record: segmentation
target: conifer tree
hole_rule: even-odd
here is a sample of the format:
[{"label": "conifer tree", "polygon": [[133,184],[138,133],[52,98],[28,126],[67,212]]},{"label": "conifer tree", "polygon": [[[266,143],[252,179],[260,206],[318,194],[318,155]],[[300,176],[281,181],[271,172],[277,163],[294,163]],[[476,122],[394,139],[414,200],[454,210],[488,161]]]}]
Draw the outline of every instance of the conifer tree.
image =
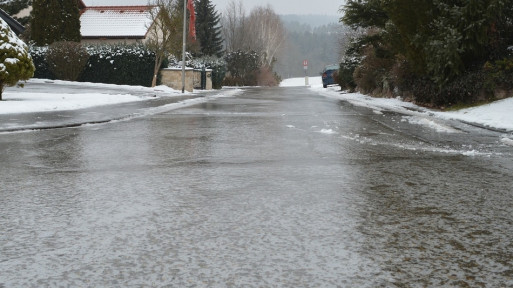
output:
[{"label": "conifer tree", "polygon": [[200,43],[200,50],[202,55],[222,57],[223,52],[223,44],[222,33],[220,25],[220,17],[211,1],[212,0],[195,0],[196,18],[196,28],[197,38]]},{"label": "conifer tree", "polygon": [[34,0],[31,23],[31,39],[38,45],[42,46],[51,44],[57,41],[73,41],[77,42],[81,40],[80,31],[80,16],[78,6],[78,0]]},{"label": "conifer tree", "polygon": [[61,5],[63,13],[61,15],[61,23],[63,24],[61,32],[61,38],[58,40],[67,41],[80,42],[81,38],[80,29],[80,13],[78,4],[78,0],[61,0]]},{"label": "conifer tree", "polygon": [[373,0],[348,0],[342,20],[352,27],[377,28],[379,32],[378,36],[380,44],[387,47],[392,55],[404,55],[415,72],[429,76],[435,83],[442,85],[454,79],[470,66],[485,60],[489,49],[490,34],[495,28],[498,16],[503,8],[503,0],[450,0],[442,1],[412,0],[391,0],[387,1]]},{"label": "conifer tree", "polygon": [[24,42],[19,39],[4,20],[0,19],[0,100],[2,100],[2,93],[6,85],[7,86],[13,86],[20,80],[27,80],[33,76],[35,68],[27,46]]},{"label": "conifer tree", "polygon": [[49,10],[50,4],[46,1],[38,0],[34,0],[31,13],[32,17],[30,23],[31,28],[30,32],[30,38],[36,45],[43,46],[49,43],[49,35],[55,31],[47,31],[50,30],[48,21],[50,20],[51,11]]}]

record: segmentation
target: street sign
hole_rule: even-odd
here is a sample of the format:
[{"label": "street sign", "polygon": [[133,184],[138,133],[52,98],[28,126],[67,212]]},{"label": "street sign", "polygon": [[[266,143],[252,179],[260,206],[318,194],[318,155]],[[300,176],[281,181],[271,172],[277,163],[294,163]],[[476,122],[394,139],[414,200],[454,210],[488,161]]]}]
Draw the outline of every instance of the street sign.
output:
[{"label": "street sign", "polygon": [[308,60],[304,60],[303,63],[303,64],[305,71],[308,67]]}]

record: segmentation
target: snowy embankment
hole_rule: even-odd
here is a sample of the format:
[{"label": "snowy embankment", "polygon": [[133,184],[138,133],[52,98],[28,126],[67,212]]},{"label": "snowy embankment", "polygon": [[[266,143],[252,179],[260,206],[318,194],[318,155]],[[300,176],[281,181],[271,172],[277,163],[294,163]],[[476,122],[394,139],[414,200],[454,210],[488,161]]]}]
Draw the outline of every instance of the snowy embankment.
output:
[{"label": "snowy embankment", "polygon": [[5,90],[3,94],[3,100],[0,104],[0,114],[8,114],[27,113],[57,111],[73,110],[113,104],[117,104],[147,100],[149,98],[128,94],[117,94],[101,93],[98,88],[104,88],[105,90],[113,88],[124,88],[127,90],[150,93],[155,91],[164,92],[171,94],[181,95],[181,93],[166,86],[160,86],[153,88],[138,86],[116,85],[108,84],[90,83],[72,82],[55,80],[31,79],[26,84],[57,84],[80,87],[80,92],[76,92],[70,93],[61,86],[49,86],[47,90],[36,92],[31,92],[26,89],[13,87]]},{"label": "snowy embankment", "polygon": [[[476,125],[502,131],[513,132],[513,98],[505,99],[481,106],[449,112],[443,112],[432,110],[407,102],[403,101],[399,98],[392,99],[388,98],[376,98],[356,93],[342,93],[337,86],[323,89],[321,77],[310,78],[311,89],[325,96],[332,97],[350,102],[354,105],[368,107],[378,114],[382,113],[383,110],[390,111],[394,111],[408,115],[404,119],[413,124],[429,126],[440,132],[452,132],[451,128],[441,125],[432,119],[438,118],[445,120],[451,119],[462,121]],[[281,87],[288,87],[305,86],[304,77],[283,80]],[[513,140],[507,138],[502,139],[506,144],[513,145]]]}]

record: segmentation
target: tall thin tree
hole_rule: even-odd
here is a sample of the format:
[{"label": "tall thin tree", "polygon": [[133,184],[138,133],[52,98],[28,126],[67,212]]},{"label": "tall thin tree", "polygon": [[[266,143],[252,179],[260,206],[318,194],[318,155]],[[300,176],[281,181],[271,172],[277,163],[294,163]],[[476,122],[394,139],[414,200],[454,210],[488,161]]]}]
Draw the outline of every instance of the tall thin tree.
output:
[{"label": "tall thin tree", "polygon": [[80,30],[81,26],[80,21],[80,12],[78,4],[78,0],[61,0],[62,14],[60,15],[61,19],[62,28],[61,32],[61,36],[59,40],[63,41],[67,41],[80,42],[81,38]]},{"label": "tall thin tree", "polygon": [[226,48],[227,52],[231,52],[241,50],[248,50],[248,48],[245,44],[248,36],[245,32],[247,19],[245,9],[241,0],[237,1],[235,0],[231,0],[228,4],[222,18],[222,30],[225,41]]}]

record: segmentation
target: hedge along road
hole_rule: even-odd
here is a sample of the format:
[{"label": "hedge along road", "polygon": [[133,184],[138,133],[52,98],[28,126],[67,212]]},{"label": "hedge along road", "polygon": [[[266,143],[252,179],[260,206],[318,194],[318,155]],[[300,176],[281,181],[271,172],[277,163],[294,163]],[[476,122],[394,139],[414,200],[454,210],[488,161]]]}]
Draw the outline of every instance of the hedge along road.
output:
[{"label": "hedge along road", "polygon": [[140,286],[281,287],[403,287],[480,286],[507,287],[513,285],[513,210],[513,157],[511,147],[499,145],[497,134],[458,123],[445,123],[455,130],[442,133],[401,121],[402,115],[386,112],[382,115],[335,100],[321,97],[304,88],[270,89],[254,88],[234,97],[219,98],[197,105],[126,121],[75,128],[0,134],[1,183],[0,194],[0,287],[64,286]]}]

